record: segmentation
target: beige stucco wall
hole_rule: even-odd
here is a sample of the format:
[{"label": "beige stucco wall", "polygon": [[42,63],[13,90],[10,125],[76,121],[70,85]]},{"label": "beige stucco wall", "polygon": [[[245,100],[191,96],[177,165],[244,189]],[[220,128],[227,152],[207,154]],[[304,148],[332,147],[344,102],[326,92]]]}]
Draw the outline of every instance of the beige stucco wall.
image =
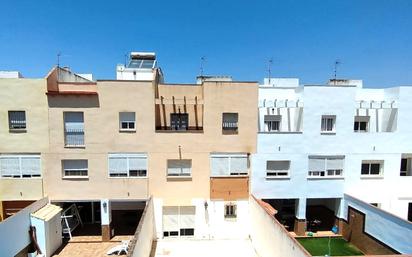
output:
[{"label": "beige stucco wall", "polygon": [[[48,96],[49,103],[50,129],[50,152],[47,156],[47,173],[45,177],[45,193],[53,200],[89,200],[106,198],[115,199],[146,199],[148,195],[148,178],[109,178],[108,171],[108,153],[121,152],[148,152],[152,136],[154,132],[154,101],[152,84],[148,82],[128,82],[98,82],[98,96]],[[64,111],[84,111],[85,141],[85,149],[64,148],[64,124],[63,115]],[[62,179],[62,166],[61,161],[65,159],[88,159],[88,179]],[[119,112],[128,111],[136,112],[136,133],[119,133]]]},{"label": "beige stucco wall", "polygon": [[[204,95],[204,133],[155,133],[155,107],[154,88],[151,82],[114,81],[98,81],[98,96],[48,96],[50,124],[50,152],[47,156],[47,166],[45,180],[45,192],[53,200],[80,200],[108,198],[113,199],[146,199],[150,195],[163,199],[165,205],[180,204],[190,204],[193,198],[209,198],[210,178],[209,156],[211,152],[239,152],[254,153],[256,148],[256,135],[257,125],[257,83],[206,83],[204,87],[198,86],[191,88],[168,85],[162,86],[161,95],[168,96],[176,95],[180,98],[185,91],[188,98]],[[148,154],[148,178],[109,178],[107,154],[112,152],[142,152]],[[83,111],[85,124],[85,149],[64,148],[64,128],[63,111]],[[89,159],[89,178],[85,180],[63,180],[61,163],[62,159]],[[167,159],[179,159],[179,145],[181,149],[183,159],[192,159],[192,178],[188,180],[167,180]],[[222,135],[222,112],[239,112],[239,135]],[[119,133],[119,114],[123,111],[136,112],[136,133]]]},{"label": "beige stucco wall", "polygon": [[[41,154],[42,162],[42,173],[44,176],[44,153],[48,151],[48,117],[46,93],[46,79],[28,79],[20,78],[18,79],[0,79],[0,154],[21,153],[32,153]],[[0,200],[34,200],[42,198],[42,179],[37,178],[33,179],[0,179]],[[26,132],[22,133],[9,133],[8,110],[24,110],[26,113]]]}]

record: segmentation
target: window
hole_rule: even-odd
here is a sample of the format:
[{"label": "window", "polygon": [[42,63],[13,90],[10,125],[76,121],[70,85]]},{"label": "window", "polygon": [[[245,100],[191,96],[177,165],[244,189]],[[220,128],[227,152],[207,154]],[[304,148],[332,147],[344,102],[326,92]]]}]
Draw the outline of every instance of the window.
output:
[{"label": "window", "polygon": [[109,154],[109,165],[108,163],[109,171],[109,177],[147,177],[147,154],[124,154],[120,153],[118,154]]},{"label": "window", "polygon": [[135,112],[120,112],[119,114],[120,130],[123,131],[135,131]]},{"label": "window", "polygon": [[10,111],[8,112],[9,120],[9,129],[12,130],[25,130],[26,128],[26,118],[25,111]]},{"label": "window", "polygon": [[364,161],[362,162],[361,171],[361,175],[369,176],[372,175],[378,176],[382,174],[383,161]]},{"label": "window", "polygon": [[171,116],[171,129],[174,130],[188,130],[188,114],[186,113],[172,113]]},{"label": "window", "polygon": [[323,115],[321,121],[321,132],[334,132],[335,130],[335,128],[336,116],[332,115]]},{"label": "window", "polygon": [[212,154],[211,157],[211,176],[227,176],[248,175],[248,158],[246,154]]},{"label": "window", "polygon": [[64,115],[65,137],[65,146],[70,146],[74,147],[79,146],[84,146],[84,125],[83,112],[65,112]]},{"label": "window", "polygon": [[281,115],[265,115],[264,118],[264,120],[266,131],[270,132],[273,131],[280,131],[281,119]]},{"label": "window", "polygon": [[344,164],[344,156],[311,156],[309,157],[309,161],[308,168],[309,166],[308,176],[311,177],[341,177],[343,176]]},{"label": "window", "polygon": [[0,155],[0,176],[3,178],[32,178],[41,177],[41,166],[40,155],[36,155]]},{"label": "window", "polygon": [[234,203],[226,203],[225,205],[225,209],[224,218],[227,219],[235,219],[237,216],[237,205]]},{"label": "window", "polygon": [[267,161],[266,166],[266,176],[269,177],[282,177],[287,176],[289,175],[290,161]]},{"label": "window", "polygon": [[223,113],[222,116],[222,131],[225,133],[237,133],[238,129],[238,113]]},{"label": "window", "polygon": [[163,206],[163,236],[166,237],[190,236],[194,236],[195,226],[195,222],[196,206]]},{"label": "window", "polygon": [[190,177],[191,175],[191,169],[192,163],[191,165],[191,160],[179,160],[175,159],[177,160],[167,160],[167,176],[174,177]]},{"label": "window", "polygon": [[63,167],[63,178],[78,177],[87,177],[88,175],[88,161],[86,160],[64,160],[62,161]]},{"label": "window", "polygon": [[412,176],[412,166],[411,168],[412,163],[412,159],[411,157],[407,157],[403,156],[401,160],[400,175],[401,176]]},{"label": "window", "polygon": [[368,132],[369,130],[369,116],[355,116],[354,127],[354,132]]}]

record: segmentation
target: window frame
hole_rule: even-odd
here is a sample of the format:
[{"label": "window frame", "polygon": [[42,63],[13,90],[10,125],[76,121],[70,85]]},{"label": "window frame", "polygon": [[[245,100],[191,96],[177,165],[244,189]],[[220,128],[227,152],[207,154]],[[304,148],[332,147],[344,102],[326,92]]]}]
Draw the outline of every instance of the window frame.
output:
[{"label": "window frame", "polygon": [[[192,176],[192,159],[167,159],[166,176],[168,178],[191,178]],[[169,167],[171,162],[180,162],[184,163],[186,162],[190,164],[189,170],[190,168],[190,174],[184,173],[182,172],[174,174],[169,173]],[[188,167],[182,167],[184,168],[180,168],[183,172],[183,169],[185,169]]]},{"label": "window frame", "polygon": [[[223,112],[222,115],[222,133],[225,134],[237,134],[239,130],[239,113],[235,112]],[[234,115],[235,122],[225,122],[225,117],[227,115]],[[225,126],[225,124],[232,124],[232,123],[236,126]],[[228,117],[226,118],[227,120],[228,118]]]},{"label": "window frame", "polygon": [[236,220],[237,218],[237,204],[233,202],[225,202],[224,207],[224,219],[227,220]]},{"label": "window frame", "polygon": [[[64,136],[64,147],[67,148],[84,148],[85,146],[85,120],[84,118],[85,116],[83,111],[64,111],[63,114],[63,118]],[[66,117],[68,113],[81,113],[82,115],[82,130],[77,132],[69,132],[69,134],[72,133],[74,134],[77,133],[82,136],[82,138],[83,144],[68,144],[67,136],[68,134],[66,122]]]},{"label": "window frame", "polygon": [[[27,130],[27,118],[26,111],[24,110],[9,110],[8,113],[8,117],[9,131],[12,132],[26,132]],[[22,127],[13,127],[12,116],[13,112],[14,114],[19,113],[23,113],[24,121],[20,121],[16,123],[21,123],[25,125],[19,125]],[[19,116],[18,114],[17,116]]]},{"label": "window frame", "polygon": [[[210,155],[210,163],[211,173],[210,177],[242,177],[249,176],[250,170],[249,155],[247,154],[221,154],[215,153]],[[213,157],[214,158],[228,158],[228,174],[222,175],[213,175],[212,164]],[[237,174],[233,173],[232,175],[231,170],[231,166],[232,158],[246,158],[247,165],[246,169],[248,170],[245,172],[240,173],[238,172]]]},{"label": "window frame", "polygon": [[[291,161],[289,160],[267,160],[266,163],[266,179],[275,179],[290,178],[290,169]],[[268,167],[269,162],[288,162],[288,169],[286,170],[269,170]],[[274,173],[277,175],[270,175],[267,173]],[[280,175],[277,173],[287,173],[284,175]]]},{"label": "window frame", "polygon": [[[370,131],[370,116],[360,116],[358,115],[354,117],[354,132],[359,133],[366,133]],[[361,123],[366,123],[366,125],[365,130],[361,130]],[[357,130],[356,127],[356,126],[358,126]],[[359,123],[358,124],[358,125],[355,124]]]},{"label": "window frame", "polygon": [[[322,115],[321,118],[321,134],[332,134],[336,133],[336,115]],[[328,120],[332,120],[332,126],[331,130],[328,130]],[[324,124],[324,119],[325,121],[325,127]]]},{"label": "window frame", "polygon": [[[136,130],[136,112],[128,111],[122,111],[124,112],[119,112],[119,131],[122,132],[135,132]],[[131,119],[122,119],[122,114],[129,114],[132,113],[133,115],[133,120]],[[123,128],[123,123],[127,124],[127,128]],[[130,128],[130,124],[133,124],[133,128]]]},{"label": "window frame", "polygon": [[[63,159],[61,163],[62,163],[62,179],[88,179],[89,177],[89,170],[88,159]],[[75,168],[77,169],[71,168],[65,168],[65,163],[72,161],[85,161],[86,165],[86,168]],[[86,175],[68,175],[67,176],[66,171],[75,171],[86,172]]]},{"label": "window frame", "polygon": [[[310,179],[343,179],[344,177],[345,165],[345,156],[341,155],[331,156],[327,156],[309,155],[308,158],[308,169],[307,178]],[[322,170],[315,170],[311,171],[309,165],[311,159],[314,159],[323,160],[324,164],[324,169]],[[328,169],[328,160],[341,160],[342,162],[342,169]],[[333,172],[333,175],[330,175],[330,171]],[[336,175],[337,171],[339,171],[339,175]]]},{"label": "window frame", "polygon": [[189,114],[187,113],[182,113],[178,112],[180,113],[170,113],[170,129],[174,131],[185,131],[189,130]]},{"label": "window frame", "polygon": [[[264,117],[264,123],[266,132],[270,132],[274,133],[277,132],[281,132],[282,130],[282,126],[281,128],[282,122],[282,115],[269,114],[265,114]],[[272,129],[273,125],[269,125],[273,123],[277,123],[278,129]],[[269,120],[269,116],[274,116],[273,120]],[[268,117],[268,121],[267,119]]]},{"label": "window frame", "polygon": [[[43,177],[42,174],[42,164],[41,155],[39,154],[0,154],[0,179],[40,179]],[[18,158],[19,168],[19,176],[3,176],[3,174],[1,168],[1,160],[4,158]],[[39,173],[34,175],[34,177],[32,173],[29,177],[27,174],[23,175],[22,164],[22,159],[24,159],[25,158],[34,158],[38,159],[39,163]]]},{"label": "window frame", "polygon": [[[113,179],[139,179],[148,178],[148,158],[146,153],[109,153],[108,156],[108,178]],[[110,172],[110,159],[112,158],[124,158],[126,159],[126,163],[127,171],[126,176],[111,176],[113,173]],[[146,166],[145,175],[143,176],[131,176],[130,173],[130,159],[133,159],[131,158],[145,159],[146,161]],[[138,174],[140,173],[138,172],[143,170],[137,170]]]},{"label": "window frame", "polygon": [[[361,178],[383,178],[384,174],[384,160],[362,160],[361,165],[361,170],[360,174]],[[379,173],[377,174],[371,174],[372,166],[372,165],[376,165],[377,163],[379,166]],[[368,174],[363,174],[363,167],[364,165],[368,165]]]}]

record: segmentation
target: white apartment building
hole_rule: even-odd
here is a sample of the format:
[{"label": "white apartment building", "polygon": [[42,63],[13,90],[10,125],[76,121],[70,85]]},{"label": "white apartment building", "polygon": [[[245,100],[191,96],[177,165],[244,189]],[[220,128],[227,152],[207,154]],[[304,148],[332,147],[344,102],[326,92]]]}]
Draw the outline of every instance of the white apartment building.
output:
[{"label": "white apartment building", "polygon": [[258,198],[265,199],[279,210],[278,219],[298,234],[302,234],[312,221],[318,219],[319,213],[328,213],[318,209],[329,210],[331,218],[329,224],[322,224],[322,229],[329,229],[343,218],[343,194],[349,194],[402,218],[412,220],[412,173],[411,169],[412,153],[412,118],[410,114],[412,107],[412,87],[397,87],[381,89],[362,88],[362,80],[332,80],[326,85],[309,85],[301,86],[298,79],[273,78],[264,80],[264,84],[259,86],[259,122],[257,142],[257,153],[253,156],[251,185],[252,193]]}]

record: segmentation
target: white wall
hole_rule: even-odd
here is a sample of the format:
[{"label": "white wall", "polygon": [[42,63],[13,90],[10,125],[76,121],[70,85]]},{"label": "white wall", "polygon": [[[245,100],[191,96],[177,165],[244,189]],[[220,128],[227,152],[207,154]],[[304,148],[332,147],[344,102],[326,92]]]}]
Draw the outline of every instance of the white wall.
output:
[{"label": "white wall", "polygon": [[344,195],[344,213],[345,219],[347,218],[348,206],[350,206],[365,214],[365,232],[393,248],[403,254],[412,254],[412,246],[411,242],[412,234],[412,223],[402,219],[380,209],[374,207],[349,195]]},{"label": "white wall", "polygon": [[[412,202],[412,192],[410,188],[412,177],[401,177],[399,173],[400,167],[401,155],[405,153],[412,153],[412,117],[410,113],[412,109],[412,87],[401,87],[385,89],[363,89],[354,87],[324,86],[303,86],[292,89],[259,87],[259,105],[263,104],[263,99],[300,99],[303,105],[303,133],[259,133],[257,140],[257,153],[252,156],[252,177],[251,181],[252,193],[259,198],[290,199],[299,199],[303,200],[307,198],[342,198],[345,192],[371,203],[382,203],[382,208],[404,218],[407,218],[407,205],[408,201]],[[354,116],[360,100],[371,101],[384,101],[389,104],[394,100],[397,110],[383,109],[378,110],[379,130],[387,130],[388,125],[396,128],[394,132],[378,132],[358,133],[353,131]],[[321,179],[308,179],[308,155],[345,155],[343,178]],[[290,177],[285,179],[266,179],[266,160],[290,160]],[[362,160],[384,160],[384,176],[377,178],[361,178],[361,166]],[[323,136],[320,132],[322,115],[336,115],[336,134]],[[391,113],[397,112],[397,119],[391,122],[383,120],[385,116],[390,118]],[[371,109],[371,127],[376,127],[376,118]],[[263,115],[259,115],[261,128],[263,123]]]},{"label": "white wall", "polygon": [[265,211],[253,197],[250,197],[249,203],[251,223],[251,241],[257,253],[260,257],[307,257],[311,256],[286,230],[276,219]]},{"label": "white wall", "polygon": [[[250,222],[249,209],[247,200],[230,201],[237,204],[237,218],[233,220],[225,219],[224,216],[224,207],[225,201],[219,201],[207,200],[208,206],[206,212],[205,207],[205,199],[197,198],[193,198],[191,201],[191,205],[196,207],[195,222],[195,233],[194,238],[199,239],[245,239],[249,237]],[[163,203],[162,199],[154,198],[154,211],[156,230],[156,238],[163,238],[163,215]]]},{"label": "white wall", "polygon": [[133,253],[129,256],[138,257],[149,257],[151,252],[152,244],[155,237],[154,208],[153,201],[151,197],[147,203],[146,207],[144,211],[141,219],[137,228],[134,240],[136,240],[134,243],[134,248],[131,252]]},{"label": "white wall", "polygon": [[13,256],[30,244],[30,239],[28,231],[31,224],[30,221],[30,214],[45,206],[48,202],[48,198],[44,198],[37,201],[20,211],[16,214],[8,218],[0,223],[0,248],[2,256]]}]

